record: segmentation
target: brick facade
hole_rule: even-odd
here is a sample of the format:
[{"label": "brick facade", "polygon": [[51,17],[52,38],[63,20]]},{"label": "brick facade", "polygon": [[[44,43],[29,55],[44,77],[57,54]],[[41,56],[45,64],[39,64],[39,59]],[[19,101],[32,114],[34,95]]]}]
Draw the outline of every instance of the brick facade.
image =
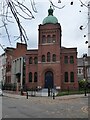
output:
[{"label": "brick facade", "polygon": [[[61,28],[60,24],[48,24],[44,25],[39,25],[39,30],[38,28],[39,33],[38,48],[38,50],[30,50],[26,55],[26,84],[28,88],[33,88],[37,87],[44,88],[48,86],[50,88],[49,83],[47,84],[49,85],[45,86],[46,82],[45,78],[46,79],[47,78],[49,82],[49,80],[49,79],[53,79],[51,84],[54,84],[51,87],[54,87],[62,89],[78,89],[77,72],[77,48],[67,48],[61,47]],[[74,81],[72,82],[70,82],[70,73],[73,72],[74,74]],[[67,72],[68,72],[68,82],[66,82],[64,81],[65,77],[64,73]],[[34,82],[34,73],[37,72],[37,82]],[[64,57],[67,56],[68,58],[68,64],[65,64],[64,61]],[[32,82],[29,82],[29,75],[30,71],[32,74]],[[38,58],[38,62],[36,65],[34,62],[34,58],[36,57]],[[70,63],[70,56],[73,56],[73,63]],[[32,57],[32,64],[29,64],[29,58]],[[53,55],[57,56],[55,61],[53,61]],[[50,37],[51,41],[48,42],[48,35],[52,36]],[[50,55],[50,59],[48,62],[48,52]],[[43,42],[43,36],[47,37],[44,39],[47,40]],[[42,57],[44,56],[45,57],[45,61],[42,61]],[[48,78],[46,77],[44,76],[48,73],[49,73],[48,75],[49,77]],[[49,74],[52,74],[52,77],[50,78]],[[53,39],[53,34],[55,37],[55,39]],[[54,40],[56,41],[53,41]]]}]

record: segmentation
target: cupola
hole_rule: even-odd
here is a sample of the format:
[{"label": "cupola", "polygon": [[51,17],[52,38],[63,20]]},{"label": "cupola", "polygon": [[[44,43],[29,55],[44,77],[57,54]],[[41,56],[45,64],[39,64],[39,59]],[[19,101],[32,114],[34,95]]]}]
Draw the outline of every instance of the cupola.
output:
[{"label": "cupola", "polygon": [[48,16],[44,18],[43,22],[43,26],[45,24],[50,24],[48,23],[54,24],[58,23],[58,19],[54,16],[53,15],[53,10],[50,5],[50,8],[48,10]]}]

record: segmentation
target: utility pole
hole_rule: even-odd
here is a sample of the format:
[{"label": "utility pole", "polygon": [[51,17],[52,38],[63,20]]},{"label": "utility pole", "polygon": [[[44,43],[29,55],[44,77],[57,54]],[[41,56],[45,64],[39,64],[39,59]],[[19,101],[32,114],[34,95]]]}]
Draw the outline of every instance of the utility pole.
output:
[{"label": "utility pole", "polygon": [[85,83],[84,86],[85,96],[87,96],[86,91],[87,93],[87,54],[83,54],[83,66],[84,70],[83,68],[84,75],[84,79]]},{"label": "utility pole", "polygon": [[88,56],[90,56],[90,0],[88,3]]}]

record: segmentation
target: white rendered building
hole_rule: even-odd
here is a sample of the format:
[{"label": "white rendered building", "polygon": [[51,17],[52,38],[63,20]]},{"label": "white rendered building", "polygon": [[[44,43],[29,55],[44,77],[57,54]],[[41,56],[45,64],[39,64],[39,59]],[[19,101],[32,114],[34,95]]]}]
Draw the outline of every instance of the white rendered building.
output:
[{"label": "white rendered building", "polygon": [[17,83],[15,84],[19,83],[21,89],[23,86],[23,66],[24,58],[23,57],[19,57],[19,58],[13,60],[12,63],[12,67],[11,74],[12,72],[11,77],[11,83]]},{"label": "white rendered building", "polygon": [[5,81],[6,69],[6,55],[4,54],[3,53],[0,57],[0,86],[2,81],[3,84],[4,86]]}]

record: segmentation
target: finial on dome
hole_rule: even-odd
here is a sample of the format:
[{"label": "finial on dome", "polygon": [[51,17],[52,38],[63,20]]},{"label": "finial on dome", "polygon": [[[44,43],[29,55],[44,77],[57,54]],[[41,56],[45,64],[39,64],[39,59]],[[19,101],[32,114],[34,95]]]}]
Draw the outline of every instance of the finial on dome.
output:
[{"label": "finial on dome", "polygon": [[53,16],[53,10],[50,4],[50,7],[48,11],[48,16],[51,15]]}]

